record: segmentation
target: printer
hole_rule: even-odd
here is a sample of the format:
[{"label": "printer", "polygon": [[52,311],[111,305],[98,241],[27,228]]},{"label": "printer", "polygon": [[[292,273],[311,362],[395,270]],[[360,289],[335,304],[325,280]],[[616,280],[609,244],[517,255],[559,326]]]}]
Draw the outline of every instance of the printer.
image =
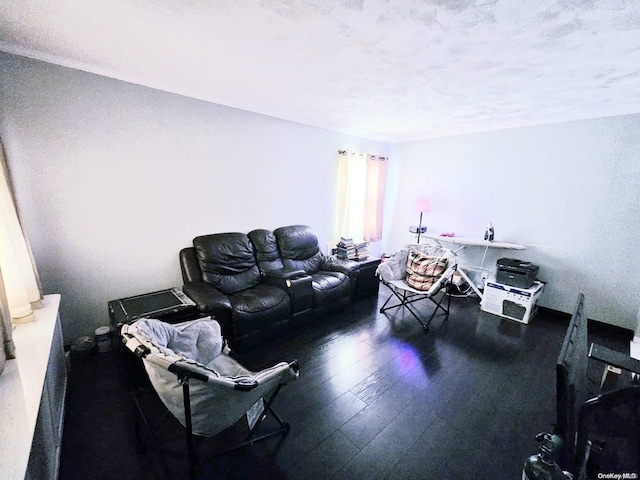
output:
[{"label": "printer", "polygon": [[527,289],[533,286],[540,267],[529,262],[511,258],[502,258],[497,260],[497,267],[496,282],[505,285]]}]

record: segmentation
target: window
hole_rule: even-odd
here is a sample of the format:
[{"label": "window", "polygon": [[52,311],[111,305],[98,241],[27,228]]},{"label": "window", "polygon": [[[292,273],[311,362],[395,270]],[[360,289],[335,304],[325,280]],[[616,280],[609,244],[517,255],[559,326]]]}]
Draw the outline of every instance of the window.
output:
[{"label": "window", "polygon": [[384,192],[386,180],[387,158],[367,153],[359,153],[341,150],[339,154],[338,197],[337,232],[339,236],[361,239],[368,242],[381,240],[382,235],[382,217]]}]

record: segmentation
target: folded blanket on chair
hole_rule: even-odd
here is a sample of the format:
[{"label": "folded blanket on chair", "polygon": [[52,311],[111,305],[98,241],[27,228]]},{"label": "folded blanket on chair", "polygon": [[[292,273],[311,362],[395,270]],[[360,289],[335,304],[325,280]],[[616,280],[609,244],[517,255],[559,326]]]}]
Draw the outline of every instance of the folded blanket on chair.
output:
[{"label": "folded blanket on chair", "polygon": [[209,318],[190,321],[174,325],[152,319],[142,318],[135,323],[138,333],[152,340],[164,354],[181,356],[206,366],[222,353],[225,344],[219,324]]}]

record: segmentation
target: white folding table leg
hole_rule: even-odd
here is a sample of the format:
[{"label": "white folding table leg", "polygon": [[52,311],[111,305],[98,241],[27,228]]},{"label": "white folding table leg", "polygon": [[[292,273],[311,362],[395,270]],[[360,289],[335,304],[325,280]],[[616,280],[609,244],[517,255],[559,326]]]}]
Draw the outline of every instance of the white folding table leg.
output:
[{"label": "white folding table leg", "polygon": [[477,286],[470,278],[463,268],[465,268],[459,265],[457,270],[460,275],[471,287],[481,300],[483,299],[483,293]]}]

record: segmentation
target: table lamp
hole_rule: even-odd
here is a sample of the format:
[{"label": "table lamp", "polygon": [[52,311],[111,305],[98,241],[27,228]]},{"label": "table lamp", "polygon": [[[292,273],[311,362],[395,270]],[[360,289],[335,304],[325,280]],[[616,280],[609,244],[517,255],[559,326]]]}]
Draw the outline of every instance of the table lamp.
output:
[{"label": "table lamp", "polygon": [[410,226],[410,232],[418,234],[417,243],[420,244],[420,234],[427,232],[427,227],[422,225],[422,217],[424,212],[430,212],[430,204],[428,199],[424,198],[420,198],[416,203],[415,210],[420,213],[419,222],[419,226]]}]

